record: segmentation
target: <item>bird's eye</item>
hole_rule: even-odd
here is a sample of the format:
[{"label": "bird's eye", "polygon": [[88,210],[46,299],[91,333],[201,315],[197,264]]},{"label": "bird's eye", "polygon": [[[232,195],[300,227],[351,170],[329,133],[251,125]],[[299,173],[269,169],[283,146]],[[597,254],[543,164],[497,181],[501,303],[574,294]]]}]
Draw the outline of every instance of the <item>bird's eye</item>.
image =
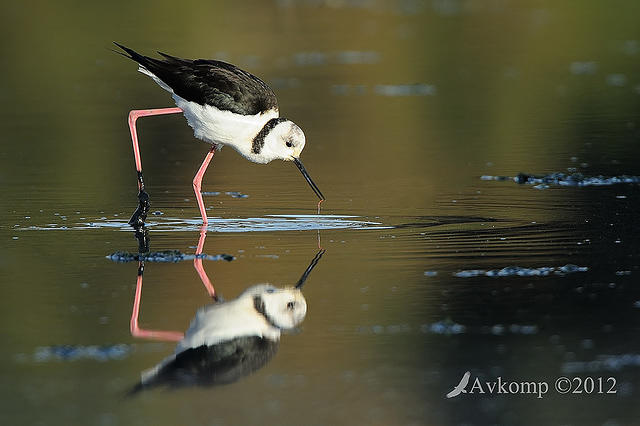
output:
[{"label": "bird's eye", "polygon": [[274,289],[270,288],[269,288],[265,291],[268,293],[274,293]]},{"label": "bird's eye", "polygon": [[292,145],[293,145],[291,141],[287,141],[286,144],[287,147],[292,147]]},{"label": "bird's eye", "polygon": [[288,302],[287,305],[287,309],[292,310],[293,310],[295,306],[295,302]]}]

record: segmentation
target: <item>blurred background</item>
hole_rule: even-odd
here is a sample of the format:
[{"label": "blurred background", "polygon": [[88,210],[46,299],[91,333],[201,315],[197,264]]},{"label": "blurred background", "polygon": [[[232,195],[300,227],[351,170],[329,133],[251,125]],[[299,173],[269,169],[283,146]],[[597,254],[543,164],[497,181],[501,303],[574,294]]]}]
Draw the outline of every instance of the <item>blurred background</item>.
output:
[{"label": "blurred background", "polygon": [[[3,130],[0,151],[0,253],[2,368],[0,421],[4,424],[601,424],[637,424],[640,387],[638,228],[640,157],[640,3],[631,1],[461,0],[276,0],[231,2],[8,2],[0,14],[0,123]],[[305,166],[327,198],[320,237],[327,252],[304,288],[310,310],[299,334],[285,335],[276,358],[254,375],[226,387],[151,391],[132,399],[123,397],[144,371],[174,351],[172,343],[135,340],[128,331],[137,264],[115,264],[104,257],[118,250],[136,252],[137,244],[125,222],[136,207],[136,178],[126,120],[129,109],[173,106],[171,98],[129,60],[112,52],[114,40],[152,57],[158,51],[186,58],[214,58],[231,62],[265,80],[278,95],[281,113],[306,131]],[[234,262],[204,262],[217,290],[229,300],[256,282],[293,285],[317,250],[317,226],[302,215],[315,213],[314,195],[291,164],[252,165],[228,148],[216,154],[203,183],[203,191],[222,192],[205,198],[211,217],[221,218],[210,230],[204,252],[236,255]],[[190,182],[208,149],[178,115],[140,119],[138,123],[145,176],[152,203],[151,249],[193,252],[198,239],[198,212]],[[147,265],[141,322],[149,328],[184,330],[207,297],[190,262]],[[561,376],[616,378],[617,394],[519,395],[466,394],[445,398],[467,370],[481,380],[552,381]],[[560,173],[609,178],[631,177],[636,183],[591,186],[525,185],[488,178]],[[259,228],[234,226],[248,217],[265,219]],[[269,215],[291,215],[305,225],[283,224]],[[513,266],[522,267],[492,277],[490,272]],[[224,193],[235,191],[249,196],[236,199]]]}]

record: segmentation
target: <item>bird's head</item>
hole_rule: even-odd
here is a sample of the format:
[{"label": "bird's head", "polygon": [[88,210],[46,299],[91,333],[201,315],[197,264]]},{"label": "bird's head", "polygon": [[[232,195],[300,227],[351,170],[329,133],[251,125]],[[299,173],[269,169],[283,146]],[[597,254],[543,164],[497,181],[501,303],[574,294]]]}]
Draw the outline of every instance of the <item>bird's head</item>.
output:
[{"label": "bird's head", "polygon": [[269,161],[279,159],[286,161],[292,161],[300,156],[305,144],[305,135],[301,128],[291,121],[286,119],[278,119],[276,125],[268,132],[264,138],[264,145],[260,151],[261,156],[265,157]]},{"label": "bird's head", "polygon": [[260,157],[266,162],[276,159],[280,159],[286,161],[293,161],[322,203],[325,199],[320,190],[310,177],[299,158],[306,142],[304,132],[296,124],[289,120],[281,118],[271,120],[274,125],[264,137],[264,145],[260,147],[256,145],[253,149],[259,150]]},{"label": "bird's head", "polygon": [[275,326],[281,329],[292,329],[301,323],[306,316],[307,308],[306,300],[299,289],[293,288],[278,288],[268,284],[264,284],[250,287],[242,295],[250,295],[253,299],[255,309],[263,315],[271,323]]}]

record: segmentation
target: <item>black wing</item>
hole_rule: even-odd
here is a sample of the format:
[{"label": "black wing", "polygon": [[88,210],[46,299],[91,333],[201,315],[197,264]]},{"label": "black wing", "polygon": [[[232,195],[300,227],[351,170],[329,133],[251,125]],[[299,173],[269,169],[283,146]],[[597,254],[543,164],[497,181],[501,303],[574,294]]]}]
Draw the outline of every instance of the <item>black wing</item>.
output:
[{"label": "black wing", "polygon": [[220,61],[199,59],[195,60],[182,59],[158,52],[164,59],[160,60],[141,55],[125,46],[115,43],[119,47],[127,53],[129,57],[151,72],[173,90],[175,94],[188,101],[192,101],[201,105],[211,105],[221,110],[225,110],[244,115],[253,115],[268,110],[278,108],[276,96],[269,86],[257,77],[231,64]]}]

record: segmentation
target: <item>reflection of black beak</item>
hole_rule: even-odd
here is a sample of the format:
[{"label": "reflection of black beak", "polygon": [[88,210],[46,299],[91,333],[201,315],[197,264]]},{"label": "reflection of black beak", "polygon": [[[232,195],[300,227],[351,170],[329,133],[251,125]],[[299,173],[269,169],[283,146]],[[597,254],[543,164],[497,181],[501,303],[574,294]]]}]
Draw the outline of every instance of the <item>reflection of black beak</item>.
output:
[{"label": "reflection of black beak", "polygon": [[321,249],[315,256],[312,260],[310,264],[304,272],[300,278],[294,288],[301,289],[311,272],[315,267],[322,256],[325,252],[327,250]]},{"label": "reflection of black beak", "polygon": [[323,201],[325,200],[324,196],[316,185],[312,180],[303,165],[299,159],[294,157],[293,160],[296,165],[306,180],[320,200]]}]

